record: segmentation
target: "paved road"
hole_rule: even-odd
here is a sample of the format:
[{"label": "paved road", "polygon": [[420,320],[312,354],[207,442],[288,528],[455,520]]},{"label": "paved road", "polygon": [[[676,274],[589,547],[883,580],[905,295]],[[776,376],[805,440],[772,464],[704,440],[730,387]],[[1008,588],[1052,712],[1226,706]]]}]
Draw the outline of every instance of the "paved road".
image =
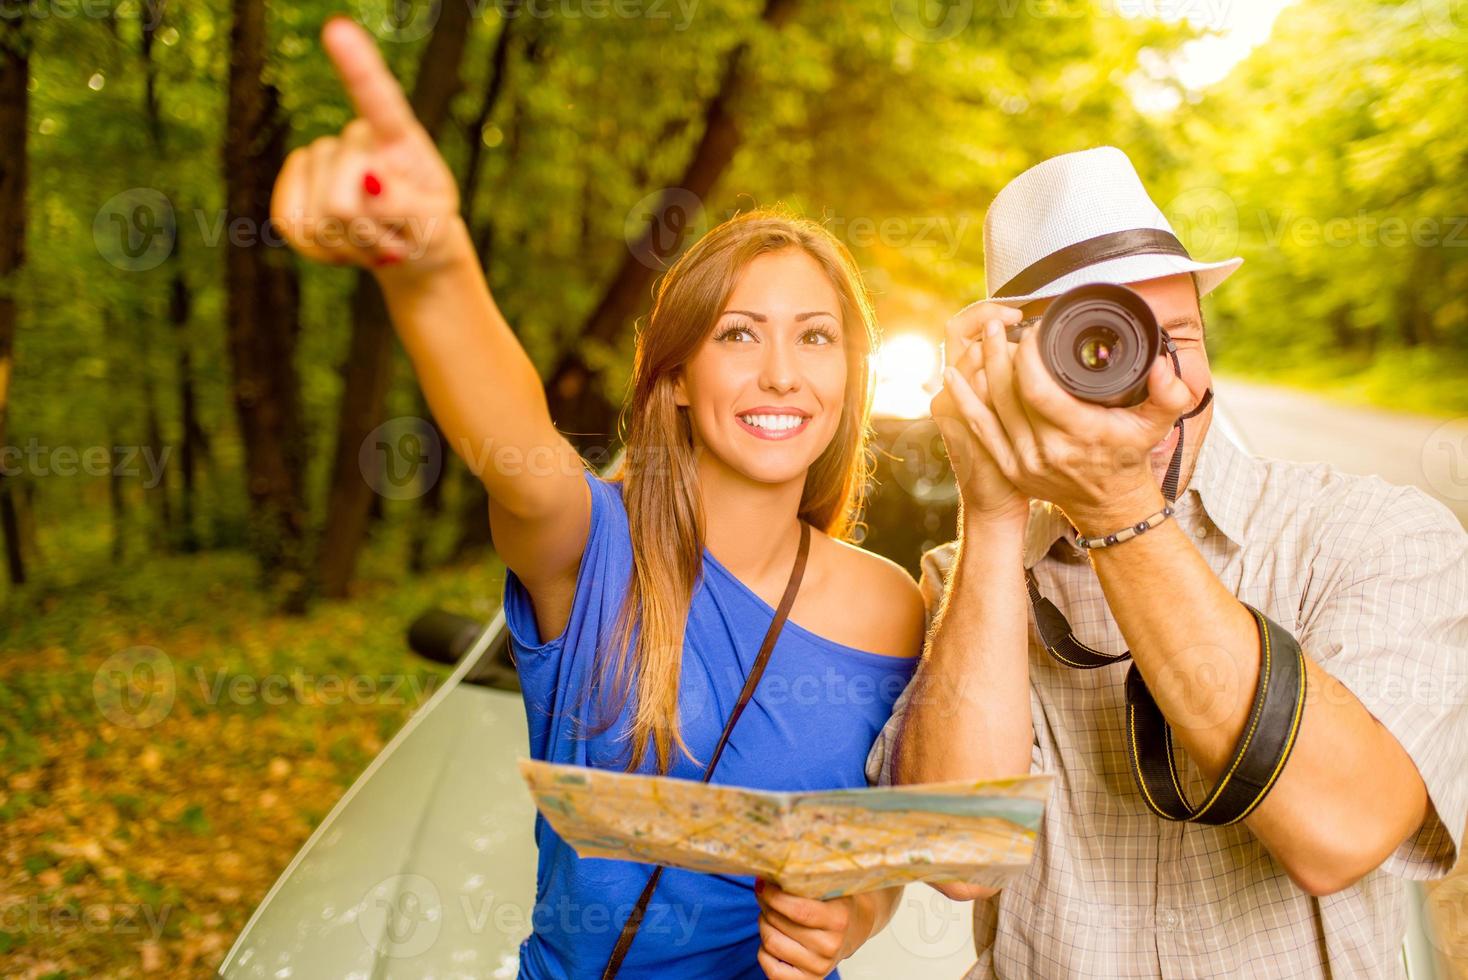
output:
[{"label": "paved road", "polygon": [[1350,472],[1379,475],[1390,483],[1418,485],[1447,505],[1468,528],[1468,419],[1428,416],[1342,405],[1309,393],[1215,375],[1215,387],[1220,406],[1227,411],[1251,451],[1259,455],[1307,461],[1324,460]]}]

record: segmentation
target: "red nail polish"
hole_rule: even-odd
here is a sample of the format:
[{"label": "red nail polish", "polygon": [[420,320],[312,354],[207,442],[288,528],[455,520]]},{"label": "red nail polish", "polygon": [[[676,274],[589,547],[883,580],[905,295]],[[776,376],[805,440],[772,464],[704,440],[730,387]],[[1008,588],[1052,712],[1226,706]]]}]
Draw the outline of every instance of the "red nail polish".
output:
[{"label": "red nail polish", "polygon": [[400,262],[402,257],[394,254],[385,254],[376,258],[374,263],[376,267],[381,267],[394,265]]},{"label": "red nail polish", "polygon": [[363,183],[363,187],[366,193],[371,196],[379,196],[382,191],[382,186],[380,180],[371,172],[364,174]]}]

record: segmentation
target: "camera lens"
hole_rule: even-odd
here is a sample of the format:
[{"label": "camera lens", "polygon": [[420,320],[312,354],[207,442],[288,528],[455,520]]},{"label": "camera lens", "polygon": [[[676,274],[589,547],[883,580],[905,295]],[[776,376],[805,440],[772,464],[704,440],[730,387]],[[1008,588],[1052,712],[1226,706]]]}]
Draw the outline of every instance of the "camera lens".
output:
[{"label": "camera lens", "polygon": [[1109,407],[1136,405],[1147,398],[1146,376],[1161,347],[1161,331],[1154,314],[1142,296],[1121,284],[1096,283],[1081,285],[1056,296],[1040,318],[1038,344],[1045,365],[1062,389],[1082,400]]},{"label": "camera lens", "polygon": [[1116,333],[1104,327],[1096,327],[1081,334],[1078,338],[1076,346],[1076,358],[1081,365],[1090,370],[1099,371],[1107,369],[1118,356],[1117,349],[1121,341]]}]

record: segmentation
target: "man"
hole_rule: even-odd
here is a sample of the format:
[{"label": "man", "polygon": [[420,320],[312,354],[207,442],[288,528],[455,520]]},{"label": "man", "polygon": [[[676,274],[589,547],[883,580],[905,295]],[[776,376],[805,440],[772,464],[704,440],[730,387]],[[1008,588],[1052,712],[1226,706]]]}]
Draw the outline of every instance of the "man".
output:
[{"label": "man", "polygon": [[[995,198],[984,223],[989,300],[966,308],[948,327],[946,384],[933,406],[963,491],[958,540],[923,556],[923,588],[934,620],[922,664],[868,759],[871,781],[906,783],[1051,771],[1058,776],[1031,866],[1000,893],[958,883],[939,890],[975,904],[976,977],[1400,976],[1406,878],[1437,878],[1452,868],[1468,816],[1468,707],[1461,681],[1468,670],[1468,536],[1446,508],[1418,490],[1342,473],[1329,465],[1255,458],[1212,429],[1211,382],[1199,300],[1242,262],[1199,263],[1187,256],[1121,150],[1102,147],[1049,159],[1018,176]],[[1159,818],[1146,804],[1129,767],[1124,662],[1082,671],[1056,662],[1033,625],[1024,569],[1088,647],[1130,656],[1171,730],[1184,798],[1196,807],[1223,775],[1244,732],[1260,677],[1263,632],[1245,602],[1294,638],[1302,652],[1306,697],[1289,756],[1260,804],[1237,823],[1221,826]],[[1003,331],[1076,284],[1124,283],[1141,295],[1176,344],[1177,367],[1167,355],[1152,363],[1146,402],[1131,408],[1102,408],[1065,393],[1042,364],[1032,328],[1010,343]],[[1180,442],[1176,503],[1165,514],[1164,475]],[[1150,526],[1111,545],[1105,536],[1144,523]]]}]

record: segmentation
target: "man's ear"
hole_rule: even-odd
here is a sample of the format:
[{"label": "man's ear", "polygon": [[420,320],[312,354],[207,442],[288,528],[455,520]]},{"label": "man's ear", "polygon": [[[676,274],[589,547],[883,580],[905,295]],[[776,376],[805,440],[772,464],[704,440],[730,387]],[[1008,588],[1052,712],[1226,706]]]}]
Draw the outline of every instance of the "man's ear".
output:
[{"label": "man's ear", "polygon": [[690,403],[687,395],[683,368],[680,367],[674,370],[674,386],[673,391],[674,395],[675,405],[679,407],[688,407]]}]

